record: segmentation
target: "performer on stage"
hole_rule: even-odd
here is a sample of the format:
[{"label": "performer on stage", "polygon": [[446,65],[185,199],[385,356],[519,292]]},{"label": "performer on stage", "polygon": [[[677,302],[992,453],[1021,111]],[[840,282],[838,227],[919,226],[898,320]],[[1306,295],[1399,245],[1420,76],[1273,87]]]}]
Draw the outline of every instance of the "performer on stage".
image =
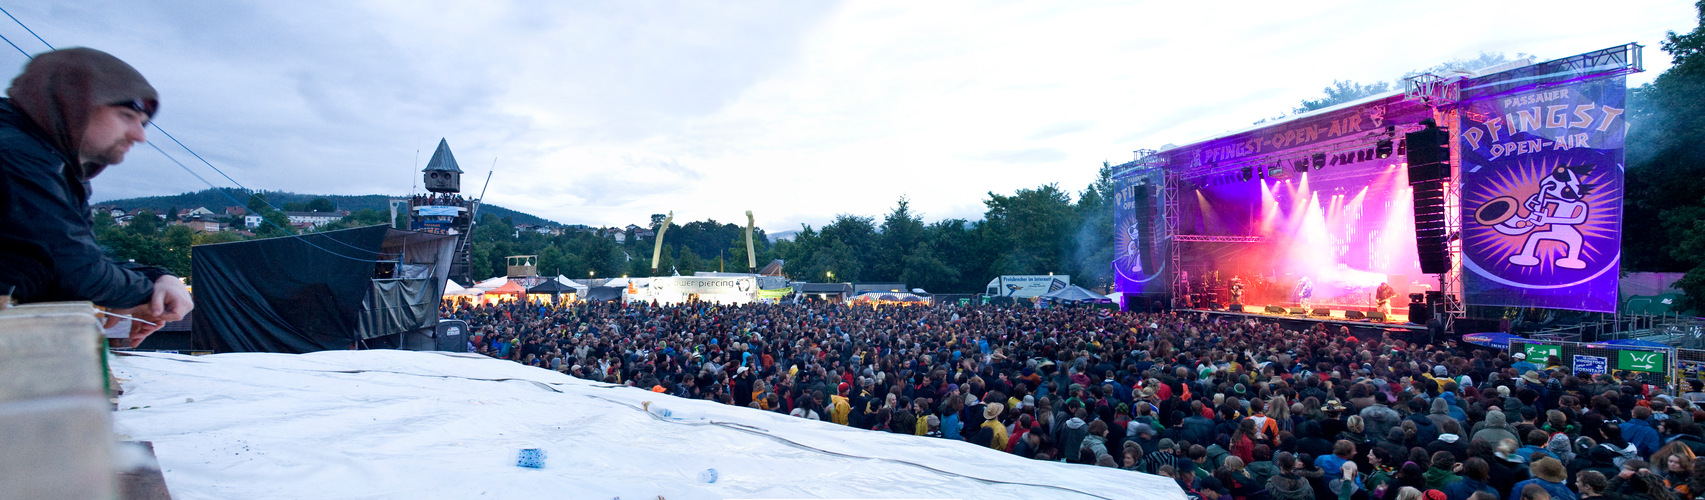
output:
[{"label": "performer on stage", "polygon": [[1231,279],[1229,289],[1232,304],[1243,304],[1244,284],[1240,276],[1235,276]]},{"label": "performer on stage", "polygon": [[1396,294],[1395,290],[1387,283],[1382,282],[1376,290],[1374,296],[1377,310],[1388,317],[1391,314],[1390,301]]},{"label": "performer on stage", "polygon": [[1296,294],[1298,305],[1304,309],[1312,309],[1310,305],[1314,289],[1311,280],[1305,276],[1300,279],[1296,288]]}]

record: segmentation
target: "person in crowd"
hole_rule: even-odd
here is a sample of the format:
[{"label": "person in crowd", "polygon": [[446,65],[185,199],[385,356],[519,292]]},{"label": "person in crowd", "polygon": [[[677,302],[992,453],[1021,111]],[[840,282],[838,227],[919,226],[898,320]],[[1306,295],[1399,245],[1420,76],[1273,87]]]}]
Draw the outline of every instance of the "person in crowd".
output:
[{"label": "person in crowd", "polygon": [[[853,307],[837,304],[579,303],[555,305],[456,303],[446,305],[444,316],[469,321],[473,348],[483,354],[564,369],[574,376],[784,413],[817,414],[838,425],[965,441],[1027,458],[1119,467],[1173,478],[1197,494],[1322,500],[1343,495],[1390,500],[1409,494],[1453,500],[1486,496],[1508,500],[1535,486],[1546,496],[1641,498],[1696,491],[1702,478],[1695,463],[1705,439],[1692,399],[1668,396],[1645,375],[1587,376],[1529,362],[1496,352],[1321,328],[1296,331],[1272,321],[1176,312],[1132,313],[1076,308],[1031,309],[989,306]],[[1652,452],[1641,451],[1642,428],[1657,432]],[[1590,471],[1607,480],[1595,488]]]}]

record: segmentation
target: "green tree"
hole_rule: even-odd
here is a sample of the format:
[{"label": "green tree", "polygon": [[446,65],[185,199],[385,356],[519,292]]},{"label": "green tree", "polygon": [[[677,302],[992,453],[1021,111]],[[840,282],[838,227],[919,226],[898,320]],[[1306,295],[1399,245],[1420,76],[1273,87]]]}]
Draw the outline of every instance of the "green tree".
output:
[{"label": "green tree", "polygon": [[139,236],[150,237],[157,235],[166,222],[163,219],[150,210],[141,210],[134,214],[130,222],[126,227],[130,233]]},{"label": "green tree", "polygon": [[1672,57],[1673,65],[1651,83],[1634,90],[1630,100],[1623,228],[1623,249],[1626,269],[1634,271],[1686,272],[1686,277],[1674,284],[1688,295],[1688,306],[1698,310],[1701,298],[1705,298],[1705,229],[1699,222],[1705,214],[1705,187],[1695,180],[1705,178],[1705,153],[1698,146],[1705,138],[1705,3],[1698,3],[1695,29],[1685,34],[1670,32],[1660,47]]},{"label": "green tree", "polygon": [[1299,106],[1293,109],[1293,113],[1300,114],[1388,92],[1393,88],[1389,82],[1376,82],[1369,84],[1362,84],[1347,80],[1334,80],[1331,86],[1326,87],[1322,90],[1325,95],[1317,99],[1304,99]]},{"label": "green tree", "polygon": [[306,211],[313,212],[336,212],[337,210],[336,206],[328,199],[321,197],[312,200],[305,205]]},{"label": "green tree", "polygon": [[1069,238],[1074,232],[1076,216],[1068,195],[1055,184],[1048,184],[1035,189],[1021,189],[1011,196],[1003,196],[990,192],[985,204],[988,208],[985,217],[987,228],[996,239],[995,243],[1004,250],[991,267],[995,274],[1035,274],[1066,271],[1064,255],[1070,244]]},{"label": "green tree", "polygon": [[[919,247],[925,243],[925,229],[920,216],[910,210],[908,197],[902,196],[897,202],[894,209],[884,217],[878,242],[878,258],[872,264],[872,270],[875,278],[879,280],[889,280],[898,279],[911,282],[901,276],[914,276],[920,278],[927,276],[935,277],[924,270],[909,272],[908,266],[914,262],[906,258],[916,251],[933,258],[933,252]],[[919,262],[927,263],[928,259]]]}]

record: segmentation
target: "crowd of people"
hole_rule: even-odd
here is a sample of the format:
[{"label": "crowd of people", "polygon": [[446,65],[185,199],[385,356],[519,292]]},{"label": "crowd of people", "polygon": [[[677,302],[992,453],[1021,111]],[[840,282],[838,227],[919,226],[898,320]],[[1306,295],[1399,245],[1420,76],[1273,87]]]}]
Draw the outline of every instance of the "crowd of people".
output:
[{"label": "crowd of people", "polygon": [[585,378],[884,432],[962,440],[1028,458],[1115,467],[1170,477],[1192,498],[1247,500],[1391,500],[1694,499],[1705,495],[1705,392],[1697,380],[1675,391],[1620,374],[1567,373],[1556,358],[1532,361],[1506,352],[1445,342],[1419,345],[1376,332],[1357,334],[1321,324],[1300,332],[1271,321],[1206,315],[1194,312],[1134,313],[1092,308],[857,306],[837,304],[662,305],[612,302],[552,306],[514,302],[453,308],[444,314],[469,321],[476,352]]}]

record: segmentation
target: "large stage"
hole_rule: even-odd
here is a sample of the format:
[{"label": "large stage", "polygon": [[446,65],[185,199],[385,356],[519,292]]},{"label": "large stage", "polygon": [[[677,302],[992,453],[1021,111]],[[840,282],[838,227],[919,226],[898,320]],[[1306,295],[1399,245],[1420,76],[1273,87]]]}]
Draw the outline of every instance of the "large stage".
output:
[{"label": "large stage", "polygon": [[[1407,314],[1357,322],[1380,301],[1388,301],[1394,313],[1407,313],[1408,304],[1421,304],[1438,314],[1448,329],[1471,305],[1544,308],[1615,313],[1618,290],[1627,74],[1642,71],[1640,45],[1627,44],[1550,61],[1524,61],[1467,74],[1419,75],[1407,79],[1404,91],[1372,96],[1182,146],[1137,151],[1135,161],[1116,166],[1114,275],[1117,292],[1168,298],[1175,309],[1348,326],[1428,331],[1426,327],[1407,324]],[[1260,310],[1220,311],[1232,303],[1261,303]],[[1332,310],[1318,316],[1294,308],[1301,303]]]}]

